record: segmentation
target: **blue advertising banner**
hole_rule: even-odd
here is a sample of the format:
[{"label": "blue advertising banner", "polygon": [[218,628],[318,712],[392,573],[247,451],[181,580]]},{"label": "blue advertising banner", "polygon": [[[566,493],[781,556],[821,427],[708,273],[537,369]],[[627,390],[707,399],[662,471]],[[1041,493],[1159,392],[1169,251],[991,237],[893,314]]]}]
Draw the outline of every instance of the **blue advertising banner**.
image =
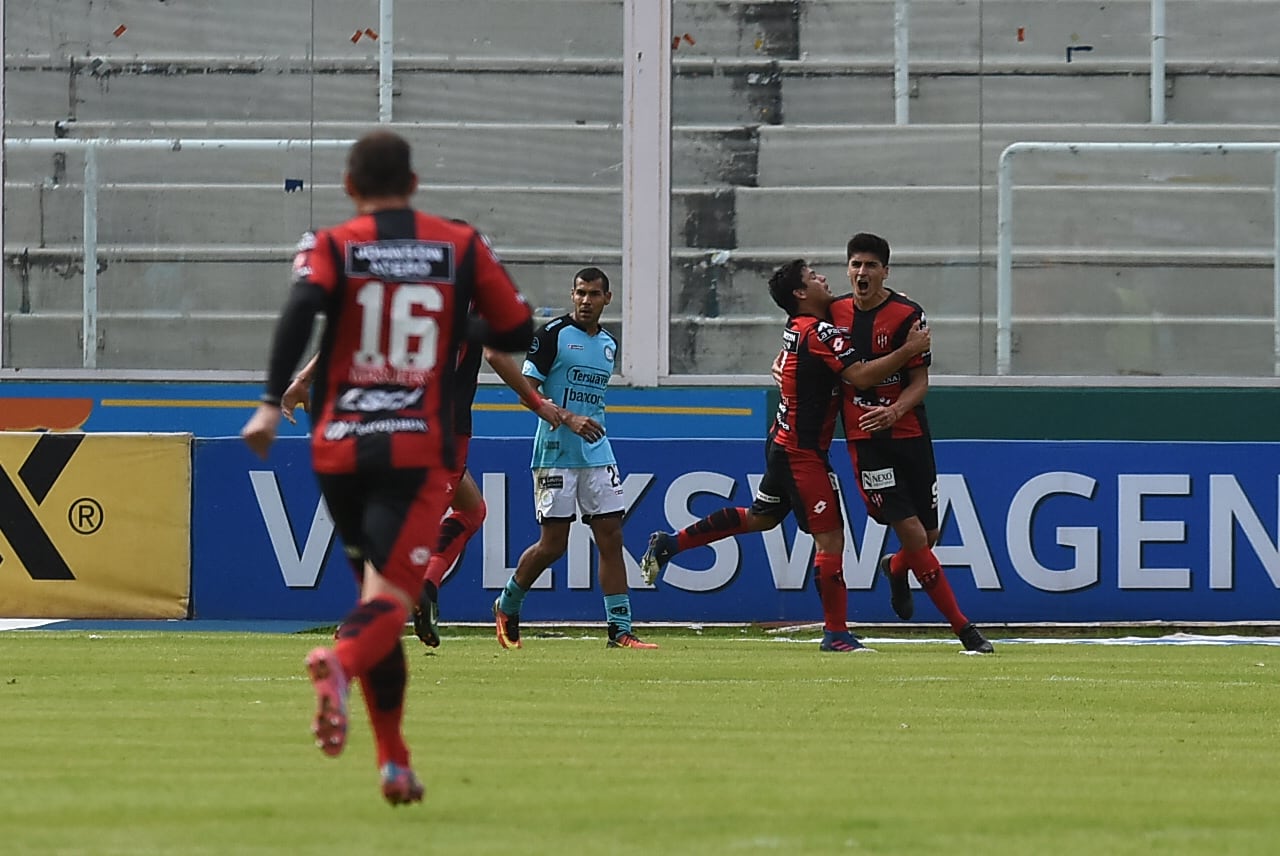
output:
[{"label": "blue advertising banner", "polygon": [[[936,550],[963,610],[978,623],[1125,621],[1264,621],[1280,619],[1280,444],[1017,441],[939,441],[937,445],[941,536]],[[629,509],[625,524],[625,554],[637,621],[818,621],[821,613],[809,570],[813,542],[788,520],[779,529],[725,540],[678,555],[653,588],[642,585],[638,564],[651,530],[680,528],[724,505],[748,506],[763,469],[763,443],[759,440],[615,440]],[[194,472],[193,617],[225,619],[262,618],[338,621],[353,605],[356,590],[309,470],[305,439],[283,438],[267,465],[252,457],[237,439],[197,440]],[[489,516],[441,591],[443,621],[483,621],[524,548],[539,534],[533,519],[528,440],[475,438],[471,446],[471,470],[486,495]],[[863,512],[843,445],[835,444],[831,460],[845,488],[846,542],[844,570],[853,622],[893,622],[886,584],[876,576],[876,561],[895,539]],[[525,620],[604,621],[589,531],[575,523],[567,555],[545,574],[525,605]],[[939,622],[942,618],[922,594],[917,597],[916,622]]]},{"label": "blue advertising banner", "polygon": [[309,443],[305,437],[278,438],[267,464],[255,457],[238,437],[193,442],[193,461],[191,618],[229,621],[247,619],[339,621],[356,602],[357,590],[353,575],[333,536],[333,528],[310,466]]}]

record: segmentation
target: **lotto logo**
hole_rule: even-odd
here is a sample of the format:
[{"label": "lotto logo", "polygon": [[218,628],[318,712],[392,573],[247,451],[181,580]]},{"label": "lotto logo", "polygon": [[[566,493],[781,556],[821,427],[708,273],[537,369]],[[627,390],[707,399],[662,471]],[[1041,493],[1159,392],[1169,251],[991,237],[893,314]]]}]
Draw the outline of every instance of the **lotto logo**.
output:
[{"label": "lotto logo", "polygon": [[[33,580],[75,580],[74,576],[67,562],[52,541],[37,516],[37,512],[68,465],[84,438],[83,434],[45,434],[39,439],[16,472],[17,482],[6,468],[0,465],[0,530],[19,563]],[[101,508],[94,500],[80,499],[73,504],[68,514],[68,521],[76,531],[91,533],[101,526]],[[32,500],[29,504],[19,489],[19,482]],[[6,556],[0,555],[0,563]]]}]

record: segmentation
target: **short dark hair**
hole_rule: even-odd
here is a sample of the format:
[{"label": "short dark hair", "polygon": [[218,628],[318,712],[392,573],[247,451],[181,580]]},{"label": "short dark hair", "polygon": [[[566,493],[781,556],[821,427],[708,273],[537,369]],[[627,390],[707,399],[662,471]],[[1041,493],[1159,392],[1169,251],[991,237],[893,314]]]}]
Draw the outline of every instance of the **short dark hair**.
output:
[{"label": "short dark hair", "polygon": [[890,248],[888,242],[883,238],[877,235],[869,233],[857,233],[852,236],[847,245],[846,262],[857,252],[865,252],[874,254],[885,267],[889,266]]},{"label": "short dark hair", "polygon": [[411,162],[411,151],[408,142],[396,133],[386,130],[376,130],[361,137],[351,148],[347,156],[346,169],[355,192],[366,198],[410,195],[414,188],[414,174]]},{"label": "short dark hair", "polygon": [[601,282],[604,293],[610,293],[610,284],[608,276],[600,269],[596,267],[586,267],[576,273],[574,279],[574,284],[579,280],[586,282],[593,282],[597,281]]},{"label": "short dark hair", "polygon": [[790,316],[794,315],[798,310],[798,302],[794,294],[795,290],[804,288],[803,271],[808,265],[804,259],[795,259],[779,267],[771,276],[768,283],[769,293],[774,302]]}]

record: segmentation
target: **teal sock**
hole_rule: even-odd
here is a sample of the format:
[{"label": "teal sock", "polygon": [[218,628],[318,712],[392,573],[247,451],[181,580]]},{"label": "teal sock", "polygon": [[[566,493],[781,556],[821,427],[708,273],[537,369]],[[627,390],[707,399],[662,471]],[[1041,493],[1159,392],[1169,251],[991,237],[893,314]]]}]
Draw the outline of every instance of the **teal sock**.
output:
[{"label": "teal sock", "polygon": [[513,575],[507,583],[499,599],[499,609],[508,616],[514,616],[519,614],[527,591],[518,585]]},{"label": "teal sock", "polygon": [[632,633],[632,620],[629,594],[605,595],[603,599],[608,623],[617,627],[616,633]]}]

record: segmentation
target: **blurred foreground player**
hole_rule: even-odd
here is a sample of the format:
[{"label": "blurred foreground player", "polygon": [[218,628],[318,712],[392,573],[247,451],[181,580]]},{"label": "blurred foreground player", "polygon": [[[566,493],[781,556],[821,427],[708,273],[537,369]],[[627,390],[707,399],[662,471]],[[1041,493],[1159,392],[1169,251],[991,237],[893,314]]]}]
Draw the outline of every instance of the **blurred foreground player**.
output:
[{"label": "blurred foreground player", "polygon": [[[447,502],[445,485],[456,460],[453,420],[458,355],[468,337],[499,350],[524,350],[532,339],[531,311],[480,235],[466,224],[413,210],[408,202],[418,186],[406,140],[381,129],[360,138],[349,152],[343,181],[358,213],[345,223],[304,236],[294,261],[292,290],[276,325],[263,400],[241,432],[253,452],[266,458],[282,417],[281,398],[307,345],[316,314],[325,315],[313,400],[312,460],[320,488],[361,586],[359,602],[338,627],[334,648],[318,647],[307,656],[307,669],[316,694],[315,740],[325,755],[338,756],[346,745],[348,683],[360,682],[375,739],[382,794],[393,805],[420,801],[425,789],[412,770],[401,728],[407,673],[400,635],[418,594]],[[480,318],[468,324],[470,306]]]}]

